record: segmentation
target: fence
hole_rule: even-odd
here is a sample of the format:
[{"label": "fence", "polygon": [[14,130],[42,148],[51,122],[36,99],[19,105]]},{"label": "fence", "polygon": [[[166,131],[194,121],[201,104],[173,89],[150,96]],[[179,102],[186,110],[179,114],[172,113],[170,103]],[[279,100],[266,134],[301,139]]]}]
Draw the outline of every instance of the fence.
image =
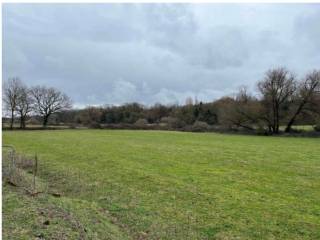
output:
[{"label": "fence", "polygon": [[[20,187],[26,190],[30,194],[34,195],[38,193],[37,188],[40,188],[40,184],[37,183],[38,161],[37,155],[34,156],[34,158],[28,158],[21,155],[17,155],[14,146],[10,145],[2,145],[2,177],[4,181],[11,185]],[[44,190],[42,185],[41,187],[42,191]]]},{"label": "fence", "polygon": [[[37,155],[32,157],[28,157],[18,154],[14,147],[10,145],[3,145],[2,148],[3,159],[2,164],[3,180],[9,184],[25,190],[25,192],[31,196],[35,196],[41,193],[49,194],[55,197],[68,196],[88,200],[93,199],[104,207],[116,206],[123,210],[122,221],[129,222],[138,217],[135,214],[141,203],[139,192],[127,192],[122,186],[112,182],[103,182],[104,189],[101,193],[101,185],[88,180],[84,172],[73,169],[66,168],[60,171],[54,171],[46,166],[45,161],[39,161]],[[167,221],[152,223],[148,229],[149,233],[148,237],[151,239],[158,239],[163,236],[167,239],[208,239],[200,235],[196,230],[197,227],[204,224],[202,219],[193,214],[192,208],[185,213],[184,223],[180,223],[176,220],[171,218],[172,216],[170,212],[163,215]],[[181,215],[179,212],[178,202],[179,192],[172,192],[173,197],[171,202],[169,203],[172,207],[174,212]],[[199,198],[203,198],[195,187],[192,202],[196,203]],[[143,236],[139,233],[135,233],[134,238],[143,239]],[[133,211],[127,211],[123,206],[127,206]],[[158,213],[149,212],[148,215],[155,215]],[[140,215],[139,222],[144,221]],[[147,220],[144,224],[150,224]]]}]

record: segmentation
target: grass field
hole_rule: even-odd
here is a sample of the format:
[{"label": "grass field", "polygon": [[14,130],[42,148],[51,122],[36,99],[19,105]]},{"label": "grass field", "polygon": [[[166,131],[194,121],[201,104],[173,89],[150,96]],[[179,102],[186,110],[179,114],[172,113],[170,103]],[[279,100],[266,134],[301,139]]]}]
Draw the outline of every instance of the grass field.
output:
[{"label": "grass field", "polygon": [[[316,126],[313,125],[296,125],[292,126],[292,129],[298,131],[302,131],[307,132],[314,131],[314,127]],[[280,126],[280,130],[283,131],[285,131],[286,126]]]},{"label": "grass field", "polygon": [[[310,138],[270,137],[227,135],[208,133],[191,133],[156,131],[60,130],[55,131],[3,131],[3,144],[13,144],[19,153],[31,156],[37,153],[40,162],[39,179],[49,183],[49,187],[62,194],[61,198],[44,195],[31,198],[18,189],[11,186],[5,186],[3,192],[4,236],[9,236],[13,239],[32,239],[40,234],[46,239],[77,239],[83,235],[87,239],[286,239],[320,239],[320,139]],[[50,225],[44,226],[42,222],[50,219]],[[60,232],[65,232],[64,236],[57,237]]]}]

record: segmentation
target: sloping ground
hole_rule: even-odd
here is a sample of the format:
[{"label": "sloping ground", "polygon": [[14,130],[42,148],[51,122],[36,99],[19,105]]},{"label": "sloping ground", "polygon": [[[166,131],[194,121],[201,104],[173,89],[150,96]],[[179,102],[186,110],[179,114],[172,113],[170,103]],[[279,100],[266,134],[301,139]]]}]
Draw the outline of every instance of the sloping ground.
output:
[{"label": "sloping ground", "polygon": [[117,240],[128,239],[126,236],[116,225],[112,224],[105,211],[100,208],[91,202],[87,202],[82,200],[63,197],[56,197],[46,194],[40,194],[36,196],[30,196],[22,189],[18,187],[5,184],[3,187],[3,235],[3,239],[15,239],[19,240],[40,239],[64,240],[75,239],[100,239]]},{"label": "sloping ground", "polygon": [[[3,143],[14,145],[18,152],[32,156],[37,152],[39,159],[39,176],[50,184],[49,188],[62,194],[61,199],[39,194],[34,203],[45,204],[39,208],[50,209],[51,204],[71,214],[82,225],[75,231],[77,224],[69,218],[58,217],[62,222],[69,239],[77,239],[86,227],[87,239],[124,239],[121,233],[126,232],[133,239],[298,239],[320,239],[320,139],[223,135],[206,133],[202,134],[174,132],[142,131],[71,130],[59,131],[22,131],[4,132]],[[14,203],[9,209],[5,206],[4,213],[13,218],[21,216],[19,212],[29,208],[28,197],[24,196],[21,202],[26,204]],[[41,214],[39,220],[32,220],[30,224],[24,226],[21,220],[17,229],[23,229],[34,237],[34,229],[42,229],[44,219]],[[13,222],[8,221],[3,225],[7,235]],[[30,204],[31,213],[39,206]],[[31,219],[38,219],[35,215],[31,215]],[[102,221],[95,224],[96,219]],[[62,215],[54,214],[55,218]],[[37,221],[37,227],[32,223]]]}]

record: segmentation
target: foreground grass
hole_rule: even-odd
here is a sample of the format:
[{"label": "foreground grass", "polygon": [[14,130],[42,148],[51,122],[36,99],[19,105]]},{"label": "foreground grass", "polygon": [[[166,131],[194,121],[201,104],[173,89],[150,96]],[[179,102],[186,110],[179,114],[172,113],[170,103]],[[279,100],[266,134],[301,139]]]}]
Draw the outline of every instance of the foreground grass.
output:
[{"label": "foreground grass", "polygon": [[[25,131],[3,132],[3,144],[13,144],[20,153],[32,155],[37,153],[40,159],[40,177],[49,182],[50,186],[63,194],[63,198],[56,200],[55,205],[67,199],[84,203],[79,211],[86,212],[85,206],[95,205],[97,209],[102,209],[114,218],[113,224],[121,227],[121,231],[128,233],[132,239],[320,239],[320,139],[246,136],[223,135],[210,133],[202,134],[175,132],[141,131],[73,130],[62,131]],[[10,213],[4,200],[4,213],[16,218],[15,212]],[[21,203],[19,201],[11,206],[13,211]],[[13,226],[4,225],[4,231]],[[31,225],[23,228],[33,229]]]},{"label": "foreground grass", "polygon": [[53,197],[47,194],[42,194],[36,197],[32,197],[28,195],[21,189],[13,187],[5,184],[3,187],[3,239],[15,239],[19,240],[26,239],[54,239],[58,240],[79,239],[110,239],[108,240],[128,239],[126,235],[117,226],[113,224],[105,213],[103,213],[97,204],[78,199],[72,199],[65,197],[59,198]]}]

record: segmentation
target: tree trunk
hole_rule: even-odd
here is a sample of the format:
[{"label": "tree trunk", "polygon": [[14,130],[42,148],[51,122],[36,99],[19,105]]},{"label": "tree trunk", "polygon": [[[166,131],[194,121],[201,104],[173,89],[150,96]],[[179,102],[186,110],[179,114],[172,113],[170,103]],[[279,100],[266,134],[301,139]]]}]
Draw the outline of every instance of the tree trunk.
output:
[{"label": "tree trunk", "polygon": [[249,126],[244,125],[240,123],[237,123],[239,124],[235,124],[238,125],[240,127],[242,127],[248,130],[252,130],[252,131],[255,129]]},{"label": "tree trunk", "polygon": [[43,117],[43,127],[46,127],[47,125],[49,116],[47,115]]},{"label": "tree trunk", "polygon": [[279,105],[277,102],[275,105],[275,114],[274,119],[275,117],[274,122],[275,126],[274,127],[274,133],[278,134],[279,132]]},{"label": "tree trunk", "polygon": [[277,134],[279,133],[279,123],[276,123],[274,130],[274,133]]},{"label": "tree trunk", "polygon": [[286,129],[285,130],[286,134],[287,133],[291,132],[291,128],[294,122],[295,118],[295,117],[291,119],[287,125]]},{"label": "tree trunk", "polygon": [[296,118],[300,113],[304,106],[306,102],[307,101],[303,101],[299,106],[297,110],[293,116],[288,123],[286,128],[285,131],[286,132],[290,132],[291,130],[291,128]]},{"label": "tree trunk", "polygon": [[25,115],[24,117],[22,113],[20,116],[20,127],[21,129],[25,129],[25,125],[26,127],[25,122]]},{"label": "tree trunk", "polygon": [[20,129],[23,129],[23,116],[21,114],[20,119]]},{"label": "tree trunk", "polygon": [[276,113],[274,109],[273,111],[273,124],[272,129],[274,134],[276,131]]},{"label": "tree trunk", "polygon": [[14,117],[14,110],[11,110],[11,113],[10,126],[11,131],[13,129]]}]

